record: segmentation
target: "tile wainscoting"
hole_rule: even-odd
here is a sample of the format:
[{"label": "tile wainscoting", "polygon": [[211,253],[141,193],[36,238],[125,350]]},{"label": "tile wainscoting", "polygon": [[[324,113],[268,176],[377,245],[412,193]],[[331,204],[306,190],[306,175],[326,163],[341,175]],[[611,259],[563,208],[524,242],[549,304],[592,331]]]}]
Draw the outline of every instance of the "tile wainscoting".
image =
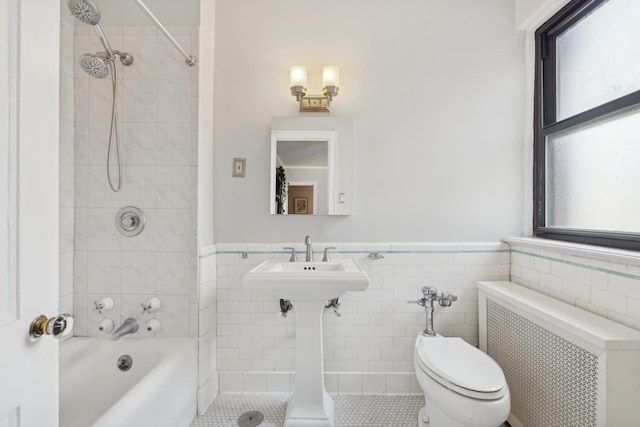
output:
[{"label": "tile wainscoting", "polygon": [[[503,243],[327,243],[314,243],[314,259],[321,259],[323,248],[335,245],[334,258],[352,258],[358,261],[370,277],[371,283],[365,292],[348,293],[341,297],[340,318],[330,310],[325,310],[323,322],[325,383],[328,391],[338,393],[376,393],[401,394],[420,393],[413,374],[413,347],[416,334],[425,328],[424,308],[406,301],[415,301],[421,297],[421,287],[428,286],[457,293],[459,299],[449,308],[437,306],[435,313],[435,330],[444,335],[462,337],[475,346],[478,342],[478,314],[476,281],[481,280],[509,280],[510,247]],[[292,392],[295,349],[295,308],[285,319],[280,315],[278,299],[260,297],[240,287],[241,279],[247,271],[268,258],[289,259],[283,246],[295,246],[299,256],[304,256],[304,245],[288,243],[278,244],[216,244],[217,284],[217,363],[221,392]],[[378,252],[384,258],[372,259],[368,254]]]},{"label": "tile wainscoting", "polygon": [[505,239],[511,246],[512,258],[511,273],[511,281],[545,294],[632,328],[640,330],[640,257],[637,252],[616,250],[591,246],[523,238]]}]

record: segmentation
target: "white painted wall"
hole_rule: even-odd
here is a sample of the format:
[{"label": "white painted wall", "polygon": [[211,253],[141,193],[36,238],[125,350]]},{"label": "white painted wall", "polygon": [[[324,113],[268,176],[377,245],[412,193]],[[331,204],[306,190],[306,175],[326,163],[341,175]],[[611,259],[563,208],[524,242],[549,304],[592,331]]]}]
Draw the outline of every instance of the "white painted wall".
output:
[{"label": "white painted wall", "polygon": [[[514,28],[515,3],[510,0],[437,0],[375,1],[359,0],[318,2],[310,0],[218,0],[216,14],[216,52],[214,118],[214,224],[217,242],[247,242],[296,241],[307,233],[328,241],[495,241],[507,234],[521,235],[523,227],[523,145],[525,36]],[[289,92],[288,69],[293,64],[305,64],[309,70],[309,93],[320,93],[322,65],[335,64],[341,66],[341,88],[331,115],[354,117],[354,215],[347,217],[279,217],[268,215],[270,117],[298,115],[296,103]],[[247,174],[245,179],[231,177],[232,157],[247,157]],[[329,23],[320,22],[329,15]]]},{"label": "white painted wall", "polygon": [[516,25],[519,29],[528,30],[534,30],[547,20],[561,8],[569,2],[569,0],[516,0],[516,12],[515,17],[516,21]]}]

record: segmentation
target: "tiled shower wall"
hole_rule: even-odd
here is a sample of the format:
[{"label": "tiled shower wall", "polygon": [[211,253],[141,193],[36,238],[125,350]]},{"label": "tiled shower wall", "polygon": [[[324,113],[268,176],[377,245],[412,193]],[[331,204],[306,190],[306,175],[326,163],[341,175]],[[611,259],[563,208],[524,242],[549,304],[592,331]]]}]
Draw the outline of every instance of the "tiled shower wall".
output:
[{"label": "tiled shower wall", "polygon": [[74,24],[72,16],[63,12],[67,5],[61,2],[61,21],[60,44],[60,107],[59,130],[59,222],[59,313],[73,313],[73,267],[74,245],[74,88],[73,65]]},{"label": "tiled shower wall", "polygon": [[[416,335],[425,328],[425,311],[421,306],[406,303],[421,298],[421,287],[428,286],[455,292],[459,299],[447,308],[437,306],[435,312],[435,330],[443,335],[460,336],[475,346],[478,341],[478,314],[476,281],[481,280],[508,280],[510,261],[509,247],[503,243],[415,244],[397,244],[315,243],[316,259],[321,259],[324,246],[336,246],[335,259],[344,257],[355,258],[369,275],[371,282],[367,291],[348,293],[341,299],[341,317],[336,317],[331,310],[325,310],[323,318],[324,346],[324,364],[327,389],[332,392],[351,393],[406,393],[419,392],[413,371],[413,347]],[[221,391],[274,392],[291,392],[295,354],[295,309],[285,318],[280,316],[278,299],[262,297],[240,287],[241,278],[251,268],[268,258],[289,259],[283,248],[292,244],[217,244],[217,357]],[[304,256],[304,245],[295,244],[300,256]],[[368,257],[374,251],[383,256],[380,260]]]},{"label": "tiled shower wall", "polygon": [[[74,40],[73,71],[75,79],[75,200],[74,305],[76,335],[102,336],[97,327],[101,319],[110,317],[118,326],[126,317],[137,317],[143,325],[154,316],[163,323],[159,336],[198,336],[198,302],[196,237],[197,175],[197,67],[189,68],[180,54],[155,27],[103,27],[113,49],[130,53],[134,58],[134,64],[127,68],[118,62],[119,83],[118,96],[120,138],[123,145],[124,185],[121,193],[114,193],[107,187],[106,162],[112,92],[111,77],[101,80],[89,77],[77,64],[81,54],[105,51],[93,31],[88,25],[76,23]],[[142,209],[146,217],[146,228],[138,237],[122,237],[115,229],[115,216],[120,208],[131,205]],[[168,29],[187,50],[198,52],[198,28],[181,27]],[[140,304],[152,296],[157,296],[164,305],[156,314],[141,314]],[[114,310],[100,314],[93,309],[94,302],[105,296],[115,299]],[[149,334],[142,326],[137,335]]]},{"label": "tiled shower wall", "polygon": [[[510,242],[512,255],[511,280],[514,282],[622,324],[640,330],[640,261],[635,253],[624,256],[611,255],[608,260],[601,247],[599,256],[593,256],[593,251],[576,249],[580,245],[540,245],[530,243],[524,242]],[[619,252],[612,249],[612,253]]]}]

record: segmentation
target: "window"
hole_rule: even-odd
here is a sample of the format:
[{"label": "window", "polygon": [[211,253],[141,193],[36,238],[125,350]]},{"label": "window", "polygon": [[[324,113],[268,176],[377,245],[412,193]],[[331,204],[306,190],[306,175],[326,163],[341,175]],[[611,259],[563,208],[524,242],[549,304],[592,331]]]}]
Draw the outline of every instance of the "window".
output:
[{"label": "window", "polygon": [[640,42],[640,0],[574,0],[536,31],[536,65],[534,135],[534,234],[540,237],[629,249],[640,250]]}]

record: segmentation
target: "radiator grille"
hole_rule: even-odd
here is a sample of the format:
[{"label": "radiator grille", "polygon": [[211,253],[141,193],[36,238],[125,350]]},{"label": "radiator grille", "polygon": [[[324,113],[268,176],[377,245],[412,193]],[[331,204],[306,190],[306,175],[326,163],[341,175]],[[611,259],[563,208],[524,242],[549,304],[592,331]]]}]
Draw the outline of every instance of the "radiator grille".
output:
[{"label": "radiator grille", "polygon": [[512,402],[511,412],[525,427],[587,427],[596,426],[598,389],[598,357],[551,332],[535,324],[492,301],[487,300],[487,350],[489,355],[494,358],[503,369],[511,394]]}]

